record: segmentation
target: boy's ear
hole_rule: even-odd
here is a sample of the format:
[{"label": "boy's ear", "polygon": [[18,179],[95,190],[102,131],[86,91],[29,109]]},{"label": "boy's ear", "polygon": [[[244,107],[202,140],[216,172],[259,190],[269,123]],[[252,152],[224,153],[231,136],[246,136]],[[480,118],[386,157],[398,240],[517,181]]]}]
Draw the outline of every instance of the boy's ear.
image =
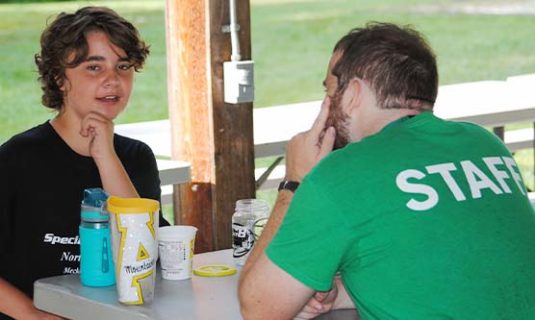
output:
[{"label": "boy's ear", "polygon": [[56,83],[59,89],[65,93],[66,89],[66,84],[68,81],[67,79],[63,77],[64,78],[58,78],[56,79]]}]

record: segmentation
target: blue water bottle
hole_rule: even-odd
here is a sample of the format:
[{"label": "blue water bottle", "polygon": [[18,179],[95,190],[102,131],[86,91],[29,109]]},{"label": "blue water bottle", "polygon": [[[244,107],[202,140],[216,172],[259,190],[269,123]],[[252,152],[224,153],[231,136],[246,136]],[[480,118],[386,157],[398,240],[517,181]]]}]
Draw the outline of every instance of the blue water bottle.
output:
[{"label": "blue water bottle", "polygon": [[100,188],[84,189],[84,198],[81,205],[81,223],[79,228],[80,244],[80,273],[81,283],[86,286],[97,287],[107,286],[115,284],[115,277],[110,236],[109,216],[104,207],[108,196],[106,192]]}]

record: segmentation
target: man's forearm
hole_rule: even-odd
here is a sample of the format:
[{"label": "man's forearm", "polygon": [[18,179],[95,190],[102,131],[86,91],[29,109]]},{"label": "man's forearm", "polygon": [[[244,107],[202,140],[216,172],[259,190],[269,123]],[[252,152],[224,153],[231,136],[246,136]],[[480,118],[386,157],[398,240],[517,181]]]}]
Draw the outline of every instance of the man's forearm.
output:
[{"label": "man's forearm", "polygon": [[[335,131],[334,127],[325,128],[329,113],[330,97],[325,97],[321,110],[310,130],[296,135],[287,143],[286,160],[286,169],[285,180],[300,182],[320,160],[329,154],[333,149],[335,137]],[[293,196],[293,192],[288,190],[281,190],[278,194],[271,216],[260,238],[254,247],[242,271],[242,274],[247,272],[262,254],[279,228],[285,216]]]},{"label": "man's forearm", "polygon": [[280,191],[267,224],[248,258],[240,276],[238,289],[241,314],[244,319],[290,319],[294,317],[313,294],[313,290],[307,287],[273,263],[264,253],[266,248],[278,231],[294,194],[290,191]]},{"label": "man's forearm", "polygon": [[[265,254],[265,250],[281,226],[293,197],[293,192],[286,190],[281,190],[278,194],[272,213],[261,235],[250,254],[242,271],[239,283],[239,294],[241,311],[244,318],[259,319],[267,318],[282,319],[295,317],[315,292],[272,262]],[[332,151],[335,135],[334,127],[324,128],[328,118],[330,98],[326,98],[320,113],[309,131],[301,133],[293,137],[287,144],[286,161],[286,173],[285,178],[290,181],[300,182],[320,160]]]},{"label": "man's forearm", "polygon": [[243,269],[242,274],[247,273],[250,268],[254,265],[258,258],[265,250],[265,249],[272,239],[278,230],[285,216],[293,196],[293,192],[286,190],[284,190],[279,192],[270,217],[260,237],[253,247],[253,251],[251,252]]}]

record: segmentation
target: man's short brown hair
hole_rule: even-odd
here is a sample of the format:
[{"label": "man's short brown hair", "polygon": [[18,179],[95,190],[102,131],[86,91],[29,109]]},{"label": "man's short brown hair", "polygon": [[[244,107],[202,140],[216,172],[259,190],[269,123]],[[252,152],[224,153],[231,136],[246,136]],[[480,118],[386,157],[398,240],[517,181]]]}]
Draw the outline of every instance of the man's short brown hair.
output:
[{"label": "man's short brown hair", "polygon": [[402,108],[428,110],[432,109],[437,96],[438,86],[438,76],[435,55],[423,37],[415,30],[407,26],[402,27],[389,23],[368,23],[366,27],[353,29],[336,44],[333,52],[342,52],[341,56],[333,68],[332,72],[338,79],[337,93],[343,92],[351,80],[356,77],[367,81],[375,92],[378,106],[382,108],[398,109]]}]

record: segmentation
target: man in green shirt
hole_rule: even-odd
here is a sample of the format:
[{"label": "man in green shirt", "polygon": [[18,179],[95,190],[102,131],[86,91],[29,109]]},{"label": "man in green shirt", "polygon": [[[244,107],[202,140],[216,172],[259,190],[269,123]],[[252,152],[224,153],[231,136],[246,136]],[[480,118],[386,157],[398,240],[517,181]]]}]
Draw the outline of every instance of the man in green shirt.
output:
[{"label": "man in green shirt", "polygon": [[390,24],[370,24],[364,28],[352,30],[336,44],[324,84],[327,94],[318,118],[310,130],[293,138],[288,144],[286,173],[271,218],[242,271],[239,291],[243,318],[264,319],[311,318],[335,308],[356,308],[361,319],[535,319],[535,217],[515,161],[504,145],[493,134],[475,124],[445,121],[434,116],[432,110],[437,94],[438,78],[434,54],[417,31]]}]

